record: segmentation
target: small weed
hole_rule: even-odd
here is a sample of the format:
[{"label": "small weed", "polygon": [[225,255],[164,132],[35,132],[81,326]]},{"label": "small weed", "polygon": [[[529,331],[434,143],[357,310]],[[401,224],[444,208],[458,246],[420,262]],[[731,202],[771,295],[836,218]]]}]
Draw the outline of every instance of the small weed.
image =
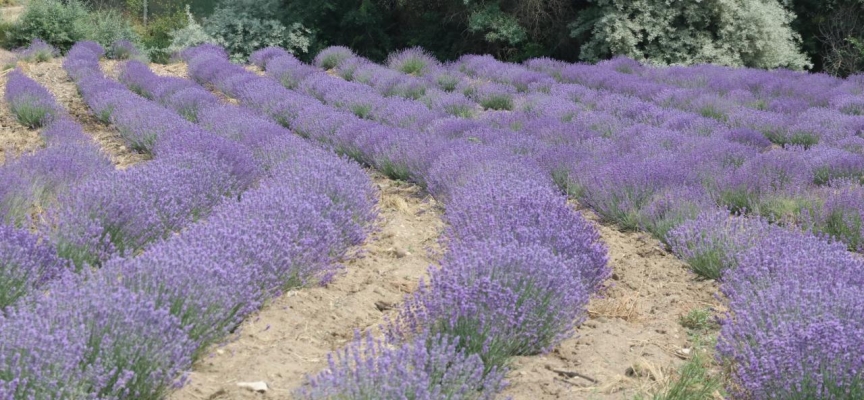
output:
[{"label": "small weed", "polygon": [[716,322],[708,309],[694,309],[680,318],[679,323],[684,327],[696,331],[705,331],[710,329],[714,329],[718,327]]},{"label": "small weed", "polygon": [[704,400],[714,398],[714,393],[720,389],[721,385],[719,379],[711,375],[708,370],[709,363],[697,350],[691,360],[686,363],[680,370],[677,378],[668,385],[665,389],[659,393],[654,394],[651,400]]}]

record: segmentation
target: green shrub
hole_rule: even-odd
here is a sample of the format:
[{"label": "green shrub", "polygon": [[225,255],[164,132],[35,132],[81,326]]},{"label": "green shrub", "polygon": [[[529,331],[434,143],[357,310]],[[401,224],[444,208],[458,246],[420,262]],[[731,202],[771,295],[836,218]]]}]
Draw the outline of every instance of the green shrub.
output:
[{"label": "green shrub", "polygon": [[284,48],[291,52],[307,52],[310,44],[309,36],[311,32],[298,23],[293,23],[286,27],[280,21],[268,16],[268,9],[277,7],[277,3],[265,1],[260,4],[250,3],[246,1],[222,2],[212,16],[208,18],[204,26],[205,31],[219,44],[223,46],[234,61],[245,61],[253,51],[270,46],[275,46]]},{"label": "green shrub", "polygon": [[75,43],[86,38],[87,33],[88,11],[84,5],[77,0],[69,0],[64,4],[57,0],[32,0],[28,5],[18,21],[9,31],[7,35],[8,45],[12,47],[22,47],[27,45],[34,39],[39,38],[63,51],[67,50]]},{"label": "green shrub", "polygon": [[[205,43],[216,43],[215,39],[208,35],[200,24],[198,24],[190,10],[188,5],[185,11],[186,23],[183,27],[170,33],[171,39],[170,45],[165,50],[165,54],[170,57],[186,48],[196,46]],[[151,52],[151,57],[154,55]]]},{"label": "green shrub", "polygon": [[129,20],[125,18],[117,11],[107,9],[90,12],[86,17],[86,22],[84,30],[85,39],[95,41],[107,49],[118,40],[126,40],[135,44],[140,43],[140,38],[133,28]]},{"label": "green shrub", "polygon": [[583,13],[571,26],[573,37],[589,37],[581,48],[580,59],[596,61],[612,55],[624,54],[638,60],[660,65],[706,63],[763,68],[784,67],[794,69],[810,68],[812,64],[801,51],[801,38],[790,26],[796,16],[777,0],[714,0],[692,1],[642,0],[596,0],[592,8]]}]

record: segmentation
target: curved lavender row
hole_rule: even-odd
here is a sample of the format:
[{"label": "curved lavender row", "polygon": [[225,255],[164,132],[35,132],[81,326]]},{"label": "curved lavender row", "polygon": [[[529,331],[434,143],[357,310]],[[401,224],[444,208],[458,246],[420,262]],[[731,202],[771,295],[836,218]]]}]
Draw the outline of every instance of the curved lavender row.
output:
[{"label": "curved lavender row", "polygon": [[29,46],[23,49],[16,51],[18,59],[30,62],[35,62],[37,63],[51,60],[51,59],[60,55],[60,51],[56,48],[42,40],[38,38],[33,38]]},{"label": "curved lavender row", "polygon": [[[120,85],[109,86],[99,70],[98,60],[101,50],[86,42],[75,45],[64,63],[72,76],[77,76],[80,87],[95,104],[111,104],[113,119],[130,135],[151,137],[155,160],[118,172],[103,173],[84,182],[58,200],[58,205],[48,210],[42,228],[57,246],[60,255],[73,261],[79,268],[86,264],[97,266],[114,255],[129,255],[138,252],[149,244],[162,239],[192,222],[207,215],[214,206],[225,199],[237,196],[257,181],[262,172],[250,151],[240,145],[198,129],[173,113],[131,93]],[[164,128],[154,135],[154,124]],[[124,119],[118,116],[137,116]],[[111,89],[99,91],[106,86]]]},{"label": "curved lavender row", "polygon": [[[583,315],[588,295],[608,273],[604,249],[592,227],[571,210],[550,185],[518,186],[517,182],[530,182],[539,175],[529,166],[514,169],[508,174],[486,174],[502,164],[519,166],[520,158],[513,159],[500,149],[487,149],[493,157],[479,159],[465,146],[471,142],[440,137],[427,137],[421,145],[426,149],[404,148],[408,140],[420,137],[420,133],[389,128],[325,107],[266,78],[261,78],[229,62],[219,49],[204,46],[187,52],[190,75],[200,82],[210,83],[232,96],[311,137],[319,138],[337,149],[384,169],[398,169],[425,182],[431,175],[428,169],[438,165],[442,176],[451,177],[436,181],[434,196],[446,199],[451,227],[447,234],[448,248],[463,248],[462,253],[453,253],[451,261],[431,270],[433,285],[418,294],[417,306],[393,323],[393,338],[411,344],[428,334],[459,337],[461,350],[480,356],[488,373],[501,368],[501,362],[511,356],[544,351],[563,338]],[[525,299],[523,306],[509,307],[490,291],[463,291],[476,286],[477,278],[491,283],[514,298]],[[478,212],[486,216],[472,225],[466,222],[477,215],[466,211],[477,206],[468,199],[498,199],[484,203]],[[487,258],[483,251],[499,249],[503,257],[511,249],[521,249],[526,245],[529,249],[501,259]],[[437,284],[462,265],[474,274],[456,274],[465,279],[448,280],[449,285]],[[487,342],[517,342],[521,345],[489,348],[491,353],[476,346]],[[567,218],[554,220],[537,217],[555,210]],[[533,261],[547,260],[557,268],[534,268]],[[467,321],[472,328],[460,330],[449,322]],[[440,383],[421,379],[410,384],[427,387]],[[487,311],[499,310],[503,318],[487,319]],[[458,303],[478,305],[475,309],[451,308]],[[475,264],[472,260],[501,268],[472,268]],[[337,384],[335,380],[324,377],[319,387]],[[351,382],[342,381],[337,391],[350,390]],[[466,213],[455,211],[459,201],[464,201]],[[384,387],[375,385],[372,396],[380,395]],[[374,380],[387,380],[387,375],[367,376]],[[421,387],[400,387],[403,394]],[[450,154],[442,164],[435,161],[443,154]],[[464,185],[467,179],[477,180],[477,185]],[[562,324],[548,324],[559,319]],[[491,391],[498,386],[489,383]],[[344,367],[354,368],[349,361]],[[435,368],[428,363],[422,368]],[[421,307],[430,313],[419,312]]]},{"label": "curved lavender row", "polygon": [[39,235],[14,227],[32,224],[32,217],[42,210],[51,208],[58,202],[57,197],[69,192],[74,187],[94,176],[111,173],[113,167],[110,161],[84,133],[79,125],[67,117],[48,91],[16,70],[9,74],[5,97],[12,108],[41,107],[46,117],[39,118],[41,122],[48,123],[41,132],[46,142],[46,148],[17,158],[0,167],[0,311],[17,302],[20,298],[41,288],[68,268],[68,263],[57,258],[57,248]]},{"label": "curved lavender row", "polygon": [[42,110],[36,113],[44,116],[37,118],[47,126],[40,132],[46,143],[45,148],[10,161],[0,168],[0,220],[15,225],[22,225],[28,219],[33,211],[48,207],[57,194],[95,174],[113,170],[111,163],[92,141],[83,132],[80,126],[66,116],[51,94],[46,89],[27,77],[16,69],[9,74],[4,98],[13,110],[25,108]]},{"label": "curved lavender row", "polygon": [[56,103],[50,93],[42,86],[26,77],[22,72],[16,69],[9,73],[4,99],[20,123],[30,128],[36,128],[48,125],[59,116],[61,109]]},{"label": "curved lavender row", "polygon": [[136,258],[113,259],[96,272],[64,277],[47,288],[51,295],[35,294],[0,318],[0,398],[77,397],[160,399],[172,386],[184,383],[183,373],[206,346],[224,336],[268,298],[284,289],[326,281],[337,268],[336,263],[352,244],[341,232],[369,229],[375,205],[374,189],[360,167],[319,151],[298,153],[293,147],[283,147],[286,161],[275,166],[259,188],[246,192],[241,201],[220,203],[206,222],[193,224],[186,231],[159,243]]},{"label": "curved lavender row", "polygon": [[[120,67],[119,81],[147,97],[155,100],[183,115],[191,117],[202,127],[218,135],[238,142],[251,150],[257,162],[270,174],[273,167],[283,163],[286,159],[297,157],[301,154],[311,154],[324,158],[325,153],[295,135],[289,130],[243,107],[221,104],[216,96],[190,80],[171,77],[162,77],[155,74],[145,65],[138,61],[130,61]],[[364,230],[344,231],[345,242],[353,245],[361,244],[368,232]],[[373,214],[356,214],[351,217],[356,221],[368,221],[374,219]],[[337,175],[340,167],[334,164],[329,175]],[[369,208],[356,203],[351,209],[362,210]],[[361,188],[369,185],[358,181],[356,187]]]}]

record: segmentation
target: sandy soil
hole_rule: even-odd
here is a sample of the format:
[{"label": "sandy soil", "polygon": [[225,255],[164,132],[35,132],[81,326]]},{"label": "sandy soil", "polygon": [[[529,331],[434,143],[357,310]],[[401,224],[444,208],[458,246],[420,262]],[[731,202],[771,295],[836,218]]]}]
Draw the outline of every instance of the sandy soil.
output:
[{"label": "sandy soil", "polygon": [[[66,108],[67,112],[82,125],[85,133],[91,135],[118,168],[124,168],[148,159],[146,155],[135,152],[126,147],[115,128],[102,123],[91,114],[89,108],[78,93],[76,85],[68,76],[63,68],[61,59],[55,59],[50,61],[36,64],[24,63],[19,63],[20,67],[28,76],[44,86],[54,95],[60,105]],[[108,62],[103,67],[107,71],[112,70],[113,62]]]},{"label": "sandy soil", "polygon": [[[678,319],[691,310],[711,308],[717,312],[723,312],[722,302],[716,295],[719,286],[712,281],[699,281],[687,268],[685,263],[663,249],[663,244],[645,233],[619,231],[613,227],[596,224],[602,238],[609,248],[610,262],[614,274],[604,295],[593,300],[589,305],[589,318],[577,331],[573,337],[565,341],[548,355],[516,358],[508,378],[511,386],[505,393],[516,399],[632,399],[637,393],[644,393],[664,384],[689,356],[692,345]],[[597,218],[592,212],[583,210],[583,216],[596,222]],[[579,373],[582,377],[567,373]]]},{"label": "sandy soil", "polygon": [[[35,129],[30,129],[20,124],[10,110],[7,103],[4,101],[0,108],[0,165],[4,164],[6,160],[26,152],[36,150],[44,145],[44,141],[39,134],[39,130]],[[0,92],[5,93],[6,87],[6,76],[8,71],[0,73]],[[7,51],[0,49],[0,59],[4,60],[12,54]],[[13,61],[15,56],[11,56]],[[4,62],[0,60],[0,64]]]},{"label": "sandy soil", "polygon": [[[348,261],[344,272],[326,287],[305,288],[289,292],[278,298],[242,325],[239,338],[223,346],[216,346],[209,350],[210,355],[194,365],[188,385],[171,395],[170,399],[243,399],[250,398],[284,399],[290,397],[290,392],[303,383],[305,375],[314,373],[326,367],[327,354],[342,347],[352,339],[355,330],[374,329],[383,322],[384,316],[394,312],[392,307],[413,291],[429,265],[433,263],[438,252],[438,237],[443,228],[439,207],[416,186],[392,181],[372,172],[381,193],[380,209],[381,215],[380,229],[361,247],[366,256]],[[258,394],[238,387],[237,382],[265,381],[269,387],[268,393]]]}]

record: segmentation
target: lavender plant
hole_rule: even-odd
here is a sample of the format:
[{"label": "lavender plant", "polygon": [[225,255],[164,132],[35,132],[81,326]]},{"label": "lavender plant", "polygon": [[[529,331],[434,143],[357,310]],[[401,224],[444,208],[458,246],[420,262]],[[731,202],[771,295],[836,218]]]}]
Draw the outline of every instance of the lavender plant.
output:
[{"label": "lavender plant", "polygon": [[169,390],[183,381],[181,373],[191,365],[190,355],[195,345],[187,338],[185,328],[164,309],[154,308],[152,301],[116,285],[117,279],[100,279],[95,276],[87,278],[67,274],[47,288],[48,294],[36,293],[0,317],[0,374],[0,396],[7,398],[81,397],[158,399],[166,396]]},{"label": "lavender plant", "polygon": [[15,303],[22,297],[27,295],[44,286],[51,280],[59,276],[66,266],[56,255],[56,250],[48,244],[44,243],[43,239],[24,230],[14,228],[7,225],[0,225],[0,315],[2,315],[2,310]]},{"label": "lavender plant", "polygon": [[484,365],[477,355],[468,355],[460,349],[459,339],[441,335],[427,335],[403,344],[393,345],[374,340],[370,335],[356,333],[354,342],[345,349],[329,356],[329,369],[310,379],[309,386],[299,389],[296,394],[300,399],[319,399],[348,398],[357,399],[396,399],[407,398],[421,400],[444,399],[492,399],[506,384],[501,370],[495,369],[484,374]]},{"label": "lavender plant", "polygon": [[432,56],[421,48],[415,47],[390,54],[387,61],[388,67],[403,72],[403,73],[418,76],[425,76],[438,66],[439,62]]},{"label": "lavender plant", "polygon": [[34,38],[28,47],[22,50],[18,54],[18,59],[28,62],[34,62],[36,63],[48,61],[60,55],[59,50],[40,39]]},{"label": "lavender plant", "polygon": [[9,105],[10,109],[20,123],[30,128],[37,128],[47,125],[59,115],[59,109],[50,93],[43,87],[25,76],[22,72],[15,70],[8,74],[8,78],[4,98]]}]

